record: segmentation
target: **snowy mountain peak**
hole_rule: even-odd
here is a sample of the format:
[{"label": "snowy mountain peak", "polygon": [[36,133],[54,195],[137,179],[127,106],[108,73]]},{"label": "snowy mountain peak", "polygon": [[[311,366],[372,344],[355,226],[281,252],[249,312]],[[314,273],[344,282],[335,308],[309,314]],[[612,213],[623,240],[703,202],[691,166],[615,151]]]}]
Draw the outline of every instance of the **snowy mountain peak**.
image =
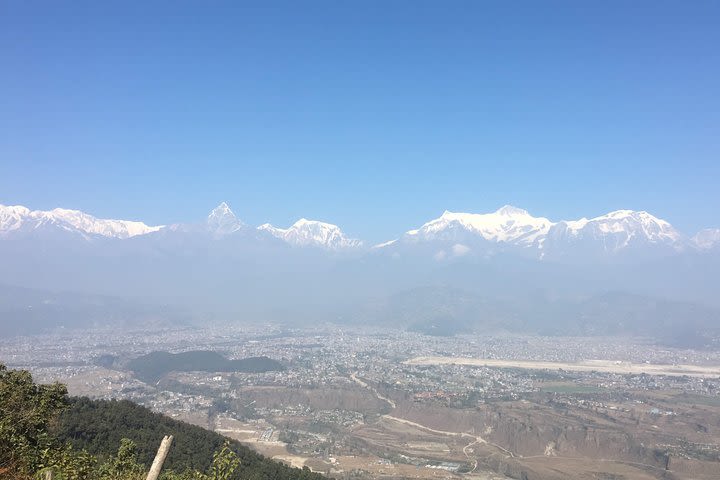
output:
[{"label": "snowy mountain peak", "polygon": [[506,205],[494,212],[499,215],[508,216],[529,216],[528,210],[521,209],[510,205]]},{"label": "snowy mountain peak", "polygon": [[681,236],[667,221],[658,218],[645,211],[621,210],[617,210],[596,218],[592,221],[600,222],[604,222],[611,230],[615,231],[623,229],[641,228],[643,232],[650,239],[658,239],[665,238],[671,240],[679,240]]},{"label": "snowy mountain peak", "polygon": [[308,246],[320,247],[332,250],[337,250],[351,248],[356,248],[362,246],[362,242],[358,240],[349,238],[345,235],[337,225],[301,218],[290,227],[286,229],[276,228],[269,224],[261,225],[258,229],[266,231],[274,236],[283,240],[292,245],[301,247]]},{"label": "snowy mountain peak", "polygon": [[221,202],[218,206],[213,209],[208,216],[209,219],[213,218],[217,218],[230,217],[237,218],[229,206],[226,202]]},{"label": "snowy mountain peak", "polygon": [[683,250],[687,243],[682,235],[668,222],[658,218],[645,211],[623,210],[617,210],[594,218],[560,222],[548,233],[549,241],[542,245],[548,249],[562,252],[577,245],[584,245],[584,248],[594,248],[597,252],[615,253],[630,247],[650,246],[674,250]]},{"label": "snowy mountain peak", "polygon": [[241,229],[244,225],[236,216],[226,202],[222,202],[209,213],[207,220],[208,228],[214,233],[222,235],[235,232]]},{"label": "snowy mountain peak", "polygon": [[[448,252],[456,245],[462,245],[477,254],[486,254],[521,247],[523,251],[540,259],[563,257],[573,252],[591,256],[617,253],[628,247],[639,248],[660,252],[682,251],[692,244],[669,223],[645,211],[617,210],[591,219],[583,218],[578,220],[554,222],[542,217],[534,217],[525,210],[508,204],[491,213],[480,214],[445,211],[440,217],[423,224],[420,228],[406,232],[398,241],[386,242],[375,247],[381,249],[389,247],[396,249],[405,244],[417,244],[427,242],[439,243],[440,252]],[[713,245],[713,233],[705,233],[695,242],[699,249],[701,245]]]},{"label": "snowy mountain peak", "polygon": [[134,221],[107,219],[100,219],[80,211],[67,209],[57,208],[50,211],[32,211],[22,206],[6,206],[0,205],[0,235],[15,231],[35,230],[42,227],[55,228],[61,230],[78,233],[84,236],[99,236],[123,239],[158,231],[163,226],[149,226],[141,222]]},{"label": "snowy mountain peak", "polygon": [[493,242],[516,243],[523,246],[532,245],[540,237],[545,234],[552,225],[548,219],[540,217],[532,217],[527,211],[511,206],[504,206],[495,212],[484,214],[462,213],[451,212],[446,210],[440,217],[424,224],[419,229],[407,231],[404,237],[407,241],[415,242],[419,240],[457,240],[462,236],[469,234]]},{"label": "snowy mountain peak", "polygon": [[22,226],[23,220],[29,217],[31,212],[29,209],[23,206],[8,206],[0,205],[0,232],[5,232],[18,229]]},{"label": "snowy mountain peak", "polygon": [[656,223],[664,223],[666,224],[669,223],[656,217],[652,215],[646,211],[639,211],[623,209],[610,212],[601,216],[595,218],[598,219],[603,219],[607,218],[612,219],[621,219],[630,218],[638,220],[655,222]]}]

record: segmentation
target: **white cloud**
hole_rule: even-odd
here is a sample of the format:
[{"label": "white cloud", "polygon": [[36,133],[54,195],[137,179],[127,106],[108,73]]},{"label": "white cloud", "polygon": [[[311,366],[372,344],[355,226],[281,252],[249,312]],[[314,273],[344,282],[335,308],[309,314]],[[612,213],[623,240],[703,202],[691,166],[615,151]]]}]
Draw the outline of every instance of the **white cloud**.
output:
[{"label": "white cloud", "polygon": [[461,256],[465,255],[471,251],[471,250],[468,246],[461,244],[457,244],[453,245],[452,250],[454,256]]}]

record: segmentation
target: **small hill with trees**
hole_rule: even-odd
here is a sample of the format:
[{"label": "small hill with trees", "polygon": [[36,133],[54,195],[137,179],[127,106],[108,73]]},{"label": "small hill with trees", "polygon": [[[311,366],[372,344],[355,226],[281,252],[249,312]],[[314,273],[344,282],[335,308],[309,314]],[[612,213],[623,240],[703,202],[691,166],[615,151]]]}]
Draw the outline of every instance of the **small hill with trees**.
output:
[{"label": "small hill with trees", "polygon": [[286,368],[279,362],[264,356],[233,360],[228,360],[217,352],[209,351],[190,351],[181,353],[155,352],[128,361],[127,368],[133,371],[140,380],[147,382],[155,382],[170,372],[185,372],[192,371],[215,372],[245,372],[258,373],[272,371],[281,371]]}]

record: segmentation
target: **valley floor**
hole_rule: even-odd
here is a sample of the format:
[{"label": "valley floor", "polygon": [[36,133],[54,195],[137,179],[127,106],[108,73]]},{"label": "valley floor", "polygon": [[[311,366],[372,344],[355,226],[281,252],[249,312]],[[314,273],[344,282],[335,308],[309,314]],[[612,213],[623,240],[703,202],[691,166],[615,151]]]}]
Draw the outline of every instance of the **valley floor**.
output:
[{"label": "valley floor", "polygon": [[[482,336],[430,337],[415,333],[327,326],[309,330],[290,330],[279,327],[169,330],[114,336],[102,331],[91,334],[20,338],[0,346],[0,357],[12,365],[30,368],[40,380],[67,379],[71,394],[110,398],[130,398],[156,410],[232,437],[275,459],[340,478],[438,478],[558,480],[585,479],[713,479],[720,467],[720,352],[671,349],[640,339]],[[174,372],[151,384],[140,381],[124,366],[126,361],[154,350],[185,351],[200,348],[218,351],[231,358],[265,355],[288,366],[285,371],[258,373],[224,372]],[[95,364],[103,354],[103,367]]]}]

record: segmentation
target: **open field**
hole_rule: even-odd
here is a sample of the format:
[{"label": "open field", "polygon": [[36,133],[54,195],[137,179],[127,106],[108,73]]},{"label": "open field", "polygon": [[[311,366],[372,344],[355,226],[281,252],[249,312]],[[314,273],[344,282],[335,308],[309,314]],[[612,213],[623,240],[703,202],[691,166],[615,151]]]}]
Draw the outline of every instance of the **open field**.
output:
[{"label": "open field", "polygon": [[634,363],[606,360],[591,360],[574,363],[539,361],[517,360],[507,360],[472,358],[428,356],[413,358],[403,363],[410,365],[457,365],[480,366],[503,368],[515,368],[531,370],[563,370],[581,372],[598,372],[624,374],[639,374],[673,376],[684,376],[702,378],[713,378],[720,377],[720,366],[682,365],[667,365],[644,363]]}]

